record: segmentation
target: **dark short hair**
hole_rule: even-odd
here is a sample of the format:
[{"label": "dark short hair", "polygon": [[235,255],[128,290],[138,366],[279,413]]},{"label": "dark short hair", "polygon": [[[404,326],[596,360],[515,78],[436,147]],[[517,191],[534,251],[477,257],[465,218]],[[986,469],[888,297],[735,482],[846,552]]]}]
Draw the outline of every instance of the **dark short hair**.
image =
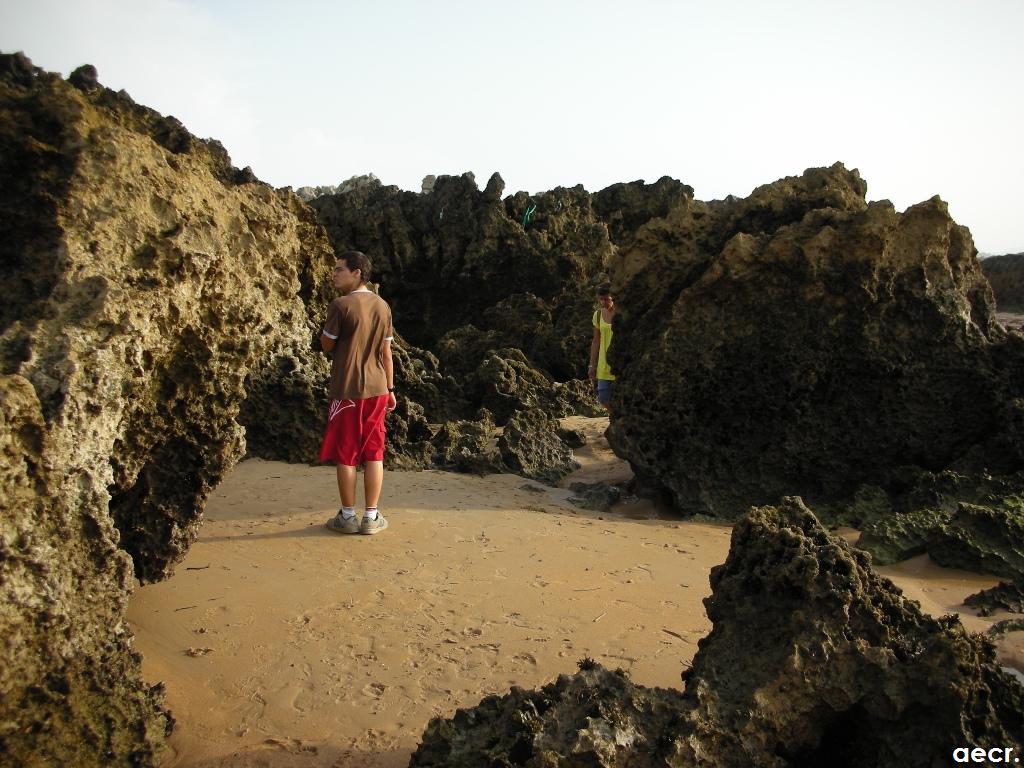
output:
[{"label": "dark short hair", "polygon": [[602,296],[611,296],[611,285],[608,281],[600,285],[597,289],[597,295]]},{"label": "dark short hair", "polygon": [[372,265],[368,257],[363,252],[352,250],[340,254],[336,256],[337,261],[343,261],[349,271],[361,270],[361,280],[368,283],[372,270]]}]

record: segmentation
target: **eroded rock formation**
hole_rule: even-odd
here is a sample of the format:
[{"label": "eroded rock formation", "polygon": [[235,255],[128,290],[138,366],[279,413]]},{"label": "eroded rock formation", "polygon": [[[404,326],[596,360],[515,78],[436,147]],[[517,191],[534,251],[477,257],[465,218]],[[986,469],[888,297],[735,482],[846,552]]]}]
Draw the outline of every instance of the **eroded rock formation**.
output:
[{"label": "eroded rock formation", "polygon": [[450,719],[432,720],[410,764],[414,766],[588,766],[637,768],[669,765],[762,766],[929,766],[951,764],[953,748],[965,746],[1019,750],[1024,742],[1024,689],[996,664],[994,645],[985,637],[967,634],[954,616],[934,619],[924,614],[893,585],[871,571],[867,555],[830,536],[799,499],[786,499],[777,507],[756,508],[734,528],[728,560],[711,571],[712,595],[704,601],[713,626],[683,677],[683,692],[644,689],[585,660],[579,673],[531,693],[516,689],[504,697],[491,697]]},{"label": "eroded rock formation", "polygon": [[619,308],[611,360],[618,377],[609,441],[618,454],[627,457],[641,481],[669,493],[679,510],[731,517],[785,494],[797,493],[820,504],[850,497],[865,483],[897,495],[913,484],[915,474],[951,469],[976,475],[1013,473],[1024,467],[1021,388],[1024,339],[1006,333],[995,320],[992,293],[979,267],[969,232],[952,220],[938,197],[899,213],[886,201],[868,204],[860,175],[837,164],[760,187],[747,199],[704,203],[681,196],[664,217],[645,224],[612,263]]},{"label": "eroded rock formation", "polygon": [[196,536],[207,495],[246,449],[238,412],[248,393],[247,418],[254,441],[309,443],[300,419],[315,423],[323,410],[310,391],[310,381],[326,377],[326,361],[309,353],[318,325],[306,306],[316,307],[332,266],[330,246],[312,214],[287,191],[277,192],[234,167],[220,144],[194,138],[179,124],[102,87],[89,67],[66,80],[34,68],[23,55],[0,57],[0,266],[6,296],[0,311],[0,401],[3,409],[2,570],[2,631],[5,663],[0,691],[0,752],[17,764],[142,765],[153,763],[169,721],[157,691],[146,690],[122,615],[133,577],[148,581],[164,577]]},{"label": "eroded rock formation", "polygon": [[993,290],[997,306],[1000,310],[1008,312],[1024,312],[1024,253],[993,256],[981,260],[980,264],[982,271],[988,279]]}]

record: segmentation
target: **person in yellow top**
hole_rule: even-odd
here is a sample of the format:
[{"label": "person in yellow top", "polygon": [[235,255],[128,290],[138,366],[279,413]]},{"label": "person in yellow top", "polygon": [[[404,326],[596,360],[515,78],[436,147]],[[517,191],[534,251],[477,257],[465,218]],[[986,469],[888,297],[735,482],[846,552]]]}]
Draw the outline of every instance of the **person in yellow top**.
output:
[{"label": "person in yellow top", "polygon": [[612,383],[615,379],[607,360],[607,354],[612,338],[612,325],[616,310],[609,283],[604,283],[597,289],[598,307],[593,316],[593,336],[590,348],[590,361],[588,371],[588,378],[596,381],[596,391],[599,402],[610,412],[610,407]]}]

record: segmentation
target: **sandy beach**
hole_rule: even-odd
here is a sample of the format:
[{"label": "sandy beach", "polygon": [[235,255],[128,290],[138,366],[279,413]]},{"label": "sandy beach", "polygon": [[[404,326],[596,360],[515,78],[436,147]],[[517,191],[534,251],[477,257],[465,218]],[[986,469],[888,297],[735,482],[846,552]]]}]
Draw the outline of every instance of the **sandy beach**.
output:
[{"label": "sandy beach", "polygon": [[[554,489],[511,475],[472,476],[432,471],[387,474],[381,508],[391,526],[379,536],[341,536],[322,527],[337,508],[334,469],[247,459],[211,494],[202,534],[170,580],[136,589],[127,611],[148,683],[164,682],[167,702],[176,720],[164,766],[373,766],[405,766],[428,720],[516,686],[531,688],[571,671],[584,656],[627,670],[637,683],[680,688],[680,674],[709,628],[701,600],[709,593],[708,571],[727,557],[730,527],[671,519],[644,500],[628,500],[607,513],[588,512],[568,502],[570,482],[628,479],[629,467],[612,454],[601,436],[606,419],[573,419],[588,435],[588,445],[575,453],[583,468]],[[965,596],[998,583],[998,578],[938,568],[924,556],[881,570],[932,615],[957,612],[969,631],[982,631],[1006,614],[980,618],[961,604]],[[1023,633],[1014,633],[1000,642],[1001,662],[1024,670]]]}]

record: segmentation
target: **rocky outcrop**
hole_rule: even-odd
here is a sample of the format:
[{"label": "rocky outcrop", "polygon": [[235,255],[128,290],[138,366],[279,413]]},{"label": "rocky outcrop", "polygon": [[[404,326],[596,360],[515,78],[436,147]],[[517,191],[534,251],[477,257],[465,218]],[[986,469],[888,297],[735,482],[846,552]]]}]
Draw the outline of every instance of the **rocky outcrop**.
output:
[{"label": "rocky outcrop", "polygon": [[623,490],[619,487],[603,481],[592,483],[575,482],[570,485],[570,489],[574,494],[567,500],[571,503],[582,508],[596,511],[607,512],[623,498]]},{"label": "rocky outcrop", "polygon": [[731,517],[783,495],[798,493],[820,504],[850,497],[865,483],[899,494],[912,470],[935,472],[948,468],[977,475],[1011,473],[1024,467],[1021,388],[1024,339],[1006,333],[995,320],[992,293],[979,267],[969,232],[952,220],[938,197],[897,213],[887,201],[867,204],[865,182],[839,164],[759,187],[746,199],[703,203],[679,196],[664,217],[647,222],[612,263],[619,308],[611,360],[618,377],[609,442],[619,455],[627,457],[642,483],[667,492],[681,511]]},{"label": "rocky outcrop", "polygon": [[512,471],[525,477],[553,485],[561,478],[581,466],[573,457],[571,450],[560,436],[558,422],[550,418],[543,410],[534,408],[515,412],[510,416],[498,441],[497,446],[503,461]]},{"label": "rocky outcrop", "polygon": [[[465,327],[489,335],[485,343],[491,347],[517,347],[530,356],[533,365],[560,380],[583,375],[593,302],[591,296],[613,250],[605,224],[594,214],[589,195],[581,188],[559,189],[534,197],[521,193],[501,201],[504,183],[496,173],[482,192],[468,174],[460,177],[439,176],[428,194],[418,194],[387,186],[357,189],[311,201],[337,250],[356,248],[370,255],[384,295],[392,305],[396,326],[414,344],[434,351],[444,334]],[[479,360],[477,356],[471,367],[448,371],[456,376],[472,372]]]},{"label": "rocky outcrop", "polygon": [[1024,311],[1024,253],[995,256],[991,256],[980,261],[981,270],[988,280],[993,290],[997,307],[1002,311],[1019,313]]},{"label": "rocky outcrop", "polygon": [[859,528],[862,533],[856,545],[871,552],[876,563],[887,565],[927,552],[935,562],[943,566],[990,573],[1011,578],[1024,578],[1024,513],[1020,494],[1024,481],[1020,473],[1003,477],[986,476],[976,477],[947,471],[937,474],[924,473],[906,478],[908,490],[902,492],[894,499],[880,489],[860,489],[851,505],[840,505],[839,521]]},{"label": "rocky outcrop", "polygon": [[448,720],[436,718],[428,726],[410,765],[421,767],[470,765],[639,767],[671,765],[760,766],[928,766],[949,764],[956,747],[1011,748],[1016,755],[1024,741],[1024,689],[998,666],[991,640],[965,632],[955,617],[931,618],[870,569],[867,556],[828,534],[799,499],[786,499],[780,506],[755,509],[735,527],[728,560],[711,572],[712,595],[704,601],[714,629],[701,642],[691,667],[683,673],[683,692],[645,689],[584,659],[580,673],[532,693],[516,689],[503,698],[491,697]]},{"label": "rocky outcrop", "polygon": [[341,194],[360,189],[371,189],[380,185],[381,183],[377,175],[371,174],[353,176],[347,180],[337,185],[303,186],[295,189],[295,194],[301,201],[308,202],[322,196]]},{"label": "rocky outcrop", "polygon": [[1024,580],[1013,582],[1001,582],[997,586],[969,596],[964,600],[964,604],[978,609],[979,616],[990,616],[995,612],[1001,610],[1020,614],[1024,613]]},{"label": "rocky outcrop", "polygon": [[728,560],[711,572],[712,595],[704,603],[714,629],[703,641],[685,678],[687,698],[693,702],[697,740],[716,755],[716,765],[932,765],[948,762],[955,746],[1018,746],[1024,739],[1024,691],[996,664],[994,647],[982,637],[968,634],[954,617],[930,618],[869,566],[867,556],[828,535],[799,499],[787,499],[779,506],[756,509],[734,529]]},{"label": "rocky outcrop", "polygon": [[461,420],[444,422],[432,440],[434,451],[432,458],[435,465],[443,469],[480,474],[505,471],[506,468],[498,451],[495,426],[489,413],[485,412],[475,421]]},{"label": "rocky outcrop", "polygon": [[0,751],[16,764],[152,765],[169,722],[157,691],[143,685],[123,615],[133,576],[146,582],[164,577],[195,538],[207,495],[245,451],[244,419],[255,444],[310,441],[301,421],[321,418],[309,382],[326,377],[326,362],[308,352],[320,322],[306,308],[321,303],[331,267],[329,244],[310,213],[288,191],[277,192],[232,166],[221,145],[196,139],[179,124],[102,87],[88,67],[65,80],[34,68],[24,56],[0,56],[0,267],[6,291],[0,314],[0,441],[4,451],[1,528],[4,669],[0,691]]},{"label": "rocky outcrop", "polygon": [[432,719],[410,761],[410,768],[478,768],[482,766],[592,766],[596,768],[618,768],[665,765],[674,750],[670,735],[677,725],[683,699],[679,691],[649,689],[633,684],[624,673],[610,671],[586,659],[575,676],[561,675],[556,681],[535,692],[513,687],[507,696],[489,696],[473,709],[459,709],[451,720]]}]

